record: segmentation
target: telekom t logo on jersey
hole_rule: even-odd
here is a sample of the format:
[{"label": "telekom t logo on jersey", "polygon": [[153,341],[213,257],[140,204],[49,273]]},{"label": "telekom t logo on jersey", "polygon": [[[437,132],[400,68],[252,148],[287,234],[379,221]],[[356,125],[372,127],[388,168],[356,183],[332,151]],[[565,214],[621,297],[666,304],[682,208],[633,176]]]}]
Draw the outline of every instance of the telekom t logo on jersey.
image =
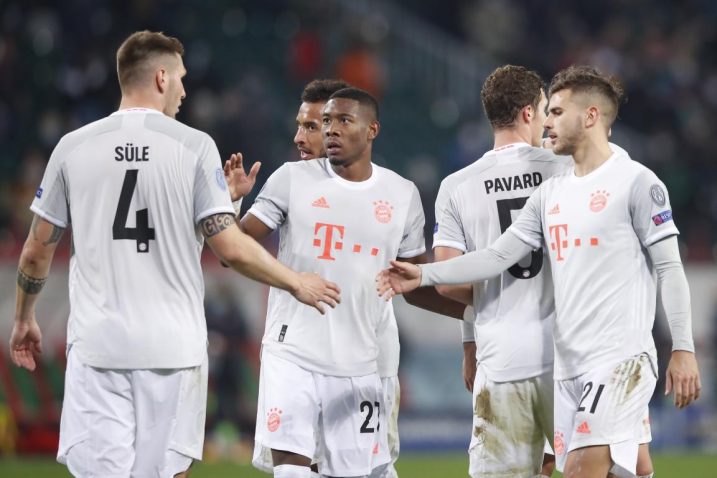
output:
[{"label": "telekom t logo on jersey", "polygon": [[[570,241],[568,237],[568,224],[559,224],[555,225],[549,226],[549,235],[551,239],[550,246],[551,250],[556,251],[556,261],[562,261],[566,258],[561,255],[562,251],[570,246]],[[599,246],[599,241],[597,237],[590,237],[589,242],[589,246]],[[580,238],[575,238],[572,242],[574,247],[582,247],[582,242]]]},{"label": "telekom t logo on jersey", "polygon": [[[337,260],[331,255],[332,251],[341,251],[344,247],[344,243],[345,227],[341,225],[322,223],[315,223],[313,246],[321,248],[321,255],[317,256],[318,259],[331,260]],[[352,253],[361,253],[363,246],[360,244],[353,244]],[[370,248],[370,256],[378,256],[379,248]]]}]

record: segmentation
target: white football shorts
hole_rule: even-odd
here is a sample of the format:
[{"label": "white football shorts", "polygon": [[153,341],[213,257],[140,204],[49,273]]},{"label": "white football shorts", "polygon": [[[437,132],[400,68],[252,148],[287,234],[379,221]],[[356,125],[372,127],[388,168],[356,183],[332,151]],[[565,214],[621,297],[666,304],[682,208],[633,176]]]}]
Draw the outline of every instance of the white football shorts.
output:
[{"label": "white football shorts", "polygon": [[533,476],[540,473],[546,442],[553,433],[553,385],[552,372],[524,380],[503,382],[494,382],[488,379],[483,368],[479,363],[476,375],[473,392],[474,413],[473,420],[473,431],[469,448],[469,473],[471,477],[490,477]]},{"label": "white football shorts", "polygon": [[394,466],[398,458],[400,451],[400,443],[398,429],[398,417],[400,402],[400,386],[398,376],[392,376],[388,377],[381,377],[381,381],[386,412],[387,414],[387,438],[390,457],[390,462],[383,466],[373,469],[370,478],[397,478],[398,474]]},{"label": "white football shorts", "polygon": [[570,451],[588,446],[609,445],[611,457],[614,465],[610,472],[619,477],[634,476],[636,468],[638,445],[650,441],[648,406],[656,385],[656,368],[649,356],[643,353],[616,364],[608,364],[569,380],[555,381],[555,425],[554,448],[556,452],[556,466],[562,472]]},{"label": "white football shorts", "polygon": [[266,471],[271,457],[269,449],[286,451],[317,459],[320,474],[332,476],[368,476],[372,470],[391,461],[387,441],[387,424],[381,382],[377,374],[355,377],[334,377],[310,371],[264,350],[262,356],[257,413],[255,456],[253,462],[256,467]]},{"label": "white football shorts", "polygon": [[60,440],[57,460],[68,468],[75,477],[127,478],[133,476],[168,478],[188,469],[193,460],[201,460],[203,449],[208,378],[206,357],[202,366],[179,369],[100,369],[83,364],[71,346],[68,350],[64,397],[60,428]]}]

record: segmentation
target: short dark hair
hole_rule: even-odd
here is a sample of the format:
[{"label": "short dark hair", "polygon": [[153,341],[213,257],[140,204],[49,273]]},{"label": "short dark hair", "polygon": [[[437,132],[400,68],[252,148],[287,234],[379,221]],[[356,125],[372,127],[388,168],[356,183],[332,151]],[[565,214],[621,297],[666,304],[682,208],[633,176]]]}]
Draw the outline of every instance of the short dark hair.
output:
[{"label": "short dark hair", "polygon": [[327,102],[333,93],[339,90],[351,87],[351,85],[343,80],[331,79],[315,79],[306,85],[301,95],[301,101],[309,103]]},{"label": "short dark hair", "polygon": [[136,84],[142,77],[143,69],[148,61],[159,55],[170,54],[178,54],[183,57],[184,48],[181,42],[176,38],[167,36],[160,32],[153,32],[146,30],[133,33],[122,43],[117,52],[117,72],[121,90]]},{"label": "short dark hair", "polygon": [[481,90],[481,98],[486,115],[492,127],[496,129],[513,126],[520,111],[525,107],[529,105],[536,109],[540,103],[541,93],[544,89],[544,82],[537,73],[522,66],[506,65],[498,68],[489,75],[485,81]]},{"label": "short dark hair", "polygon": [[366,106],[373,112],[375,121],[379,119],[379,106],[377,101],[371,94],[364,90],[353,87],[347,87],[334,92],[329,99],[342,98],[358,101],[362,106]]},{"label": "short dark hair", "polygon": [[598,94],[608,101],[611,106],[611,110],[602,112],[608,117],[609,126],[617,116],[619,105],[624,102],[625,98],[624,89],[617,78],[603,74],[593,67],[589,66],[580,66],[572,65],[556,73],[551,82],[549,91],[551,95],[559,91],[567,89],[579,93]]}]

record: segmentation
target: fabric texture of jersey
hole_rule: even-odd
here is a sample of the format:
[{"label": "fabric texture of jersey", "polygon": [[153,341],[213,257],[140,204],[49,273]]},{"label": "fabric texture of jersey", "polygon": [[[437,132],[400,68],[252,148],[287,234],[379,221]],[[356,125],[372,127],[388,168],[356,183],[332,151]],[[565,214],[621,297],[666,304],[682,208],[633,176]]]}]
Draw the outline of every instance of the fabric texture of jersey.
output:
[{"label": "fabric texture of jersey", "polygon": [[[536,250],[517,264],[493,279],[473,284],[475,315],[475,337],[477,348],[477,359],[491,381],[520,380],[552,371],[553,357],[552,329],[555,312],[549,262],[545,251],[536,244]],[[550,150],[532,147],[525,143],[516,143],[486,153],[481,159],[449,176],[442,182],[436,201],[436,219],[433,247],[447,247],[466,252],[486,248],[508,228],[533,191],[545,180],[554,175],[566,171],[571,163],[569,156],[557,156]]]},{"label": "fabric texture of jersey", "polygon": [[384,314],[388,316],[384,318],[382,327],[378,332],[378,341],[379,348],[377,360],[377,368],[380,378],[397,377],[400,360],[400,344],[397,324],[394,312],[394,308],[391,305],[385,308]]},{"label": "fabric texture of jersey", "polygon": [[293,362],[308,370],[335,376],[358,376],[377,372],[378,332],[385,327],[382,321],[395,319],[385,309],[391,305],[376,294],[375,275],[394,258],[409,258],[422,254],[425,250],[423,231],[424,218],[418,190],[413,183],[386,169],[373,164],[371,178],[361,182],[348,181],[336,175],[327,158],[312,160],[285,164],[272,174],[248,212],[272,229],[280,228],[279,260],[294,270],[316,272],[326,279],[337,283],[341,289],[341,303],[334,309],[328,309],[325,315],[294,300],[289,293],[275,288],[270,291],[263,347],[270,352]]},{"label": "fabric texture of jersey", "polygon": [[655,316],[656,286],[652,268],[646,248],[660,240],[679,233],[674,223],[666,188],[653,172],[631,159],[624,151],[613,149],[613,155],[593,172],[581,177],[575,175],[573,169],[549,179],[537,189],[509,230],[528,244],[538,247],[545,243],[550,254],[557,312],[554,334],[556,352],[555,363],[555,380],[562,380],[574,377],[607,363],[616,363],[644,352],[649,353],[654,360],[656,352],[651,332]]},{"label": "fabric texture of jersey", "polygon": [[66,227],[71,223],[74,252],[70,262],[69,286],[71,310],[68,325],[68,343],[73,344],[83,363],[100,368],[179,368],[200,365],[206,352],[206,327],[203,304],[204,287],[200,264],[203,237],[195,225],[203,218],[216,213],[234,213],[216,146],[210,137],[154,110],[131,109],[120,111],[68,134],[62,138],[53,152],[31,208],[34,213],[59,227]]}]

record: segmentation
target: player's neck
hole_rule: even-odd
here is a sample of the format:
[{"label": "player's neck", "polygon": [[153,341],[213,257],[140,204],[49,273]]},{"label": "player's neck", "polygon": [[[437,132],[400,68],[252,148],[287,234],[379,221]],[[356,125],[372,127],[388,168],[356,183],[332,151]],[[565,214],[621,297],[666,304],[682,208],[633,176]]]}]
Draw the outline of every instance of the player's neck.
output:
[{"label": "player's neck", "polygon": [[145,108],[152,109],[163,112],[164,108],[161,99],[155,98],[151,98],[146,95],[136,94],[127,94],[123,95],[119,106],[119,110],[134,108]]},{"label": "player's neck", "polygon": [[579,177],[587,175],[598,168],[610,158],[612,154],[607,138],[586,138],[585,142],[579,146],[573,155],[575,166],[575,175]]},{"label": "player's neck", "polygon": [[501,129],[494,132],[494,149],[499,149],[511,144],[520,143],[524,143],[531,144],[531,139],[529,135],[512,128],[508,129]]},{"label": "player's neck", "polygon": [[372,165],[370,156],[368,156],[346,164],[331,164],[333,171],[340,177],[348,181],[361,182],[369,179],[372,174]]}]

